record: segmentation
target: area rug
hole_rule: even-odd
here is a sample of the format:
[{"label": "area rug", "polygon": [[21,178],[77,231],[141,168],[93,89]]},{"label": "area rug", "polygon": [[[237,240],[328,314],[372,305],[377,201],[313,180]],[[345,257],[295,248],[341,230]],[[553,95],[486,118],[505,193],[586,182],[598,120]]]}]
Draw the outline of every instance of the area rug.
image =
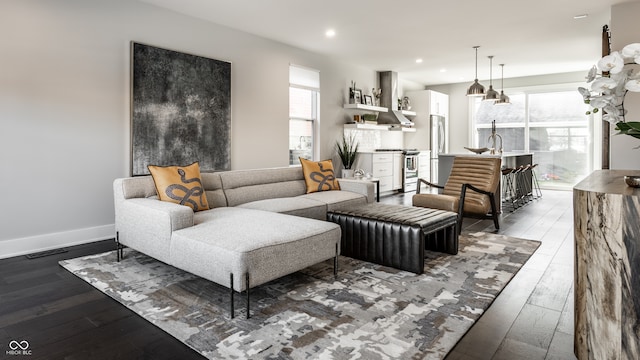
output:
[{"label": "area rug", "polygon": [[208,358],[215,359],[441,359],[453,348],[539,246],[539,242],[486,233],[461,234],[459,254],[455,255],[427,252],[424,274],[419,275],[340,256],[338,278],[334,280],[332,260],[251,289],[251,319],[245,319],[245,296],[236,296],[236,318],[229,319],[229,296],[228,289],[170,266],[130,249],[125,250],[125,259],[118,264],[115,251],[59,262],[63,267]]}]

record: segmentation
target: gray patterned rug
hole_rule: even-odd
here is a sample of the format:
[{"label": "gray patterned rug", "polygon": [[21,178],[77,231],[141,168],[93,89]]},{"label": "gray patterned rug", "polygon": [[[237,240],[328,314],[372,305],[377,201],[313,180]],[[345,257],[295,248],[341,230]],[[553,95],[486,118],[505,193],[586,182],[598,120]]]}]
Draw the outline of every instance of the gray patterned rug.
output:
[{"label": "gray patterned rug", "polygon": [[442,359],[489,306],[500,292],[539,246],[540,242],[484,233],[461,235],[459,254],[455,256],[428,252],[423,276],[340,256],[338,280],[334,280],[332,261],[318,264],[304,270],[252,289],[252,317],[247,320],[244,315],[244,296],[236,296],[236,319],[229,319],[228,289],[172,267],[129,249],[125,250],[125,259],[117,264],[115,251],[59,262],[62,266],[208,358],[217,359]]}]

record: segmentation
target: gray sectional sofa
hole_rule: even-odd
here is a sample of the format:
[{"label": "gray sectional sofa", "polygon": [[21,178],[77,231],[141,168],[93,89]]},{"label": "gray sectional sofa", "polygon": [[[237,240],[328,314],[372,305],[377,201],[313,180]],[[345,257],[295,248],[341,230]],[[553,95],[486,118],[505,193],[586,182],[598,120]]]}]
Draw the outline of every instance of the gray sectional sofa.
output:
[{"label": "gray sectional sofa", "polygon": [[340,226],[325,220],[327,211],[355,204],[374,202],[374,184],[367,182],[339,179],[341,190],[327,191],[306,194],[306,187],[301,167],[278,168],[202,173],[202,180],[211,209],[194,213],[189,207],[158,200],[152,176],[124,178],[114,180],[115,219],[118,247],[118,260],[122,252],[122,246],[127,246],[173,266],[180,268],[231,289],[231,316],[233,316],[233,291],[247,291],[247,316],[249,316],[249,289],[317,263],[333,258],[336,267],[341,235]]}]

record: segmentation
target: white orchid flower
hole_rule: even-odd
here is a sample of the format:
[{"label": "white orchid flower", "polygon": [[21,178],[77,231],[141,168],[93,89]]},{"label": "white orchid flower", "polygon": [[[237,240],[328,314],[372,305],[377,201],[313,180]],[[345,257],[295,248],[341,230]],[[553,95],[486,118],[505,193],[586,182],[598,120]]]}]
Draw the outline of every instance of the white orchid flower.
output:
[{"label": "white orchid flower", "polygon": [[597,73],[597,69],[595,65],[589,70],[589,71],[586,78],[586,82],[589,83],[593,81],[596,77]]},{"label": "white orchid flower", "polygon": [[589,104],[592,108],[603,108],[607,106],[616,106],[613,102],[614,100],[613,96],[609,95],[604,95],[600,96],[595,96],[591,97]]},{"label": "white orchid flower", "polygon": [[624,60],[619,52],[615,51],[609,55],[605,56],[598,62],[597,66],[601,71],[605,72],[609,72],[613,74],[620,72],[624,66]]},{"label": "white orchid flower", "polygon": [[624,58],[629,58],[634,59],[634,63],[640,64],[640,43],[631,43],[633,44],[629,44],[622,49],[621,53]]},{"label": "white orchid flower", "polygon": [[632,74],[632,70],[626,69],[616,74],[612,74],[610,78],[615,81],[616,81],[617,85],[610,93],[618,97],[623,97],[626,91],[625,86],[626,82],[629,80],[629,76]]},{"label": "white orchid flower", "polygon": [[[586,77],[587,83],[590,83],[590,88],[579,87],[578,90],[583,99],[593,110],[585,112],[587,115],[601,111],[603,120],[616,124],[621,122],[625,122],[626,110],[624,110],[622,105],[628,91],[636,92],[640,92],[640,72],[626,65],[631,65],[640,64],[640,43],[634,43],[626,46],[619,52],[614,52],[609,55],[605,56],[593,67],[589,71]],[[635,64],[629,62],[632,58]],[[630,133],[622,131],[620,133],[630,134]],[[602,74],[598,74],[598,70],[602,71]]]},{"label": "white orchid flower", "polygon": [[609,94],[614,91],[618,85],[617,81],[613,79],[605,77],[602,77],[595,80],[591,85],[591,90],[592,92]]},{"label": "white orchid flower", "polygon": [[627,81],[624,87],[626,90],[634,92],[640,92],[640,79],[633,79],[628,81]]},{"label": "white orchid flower", "polygon": [[615,112],[607,112],[605,111],[602,116],[602,119],[610,123],[615,124],[623,120],[624,119]]},{"label": "white orchid flower", "polygon": [[604,120],[614,124],[621,121],[624,121],[624,116],[621,109],[619,107],[612,105],[608,105],[602,108],[603,112],[602,118]]},{"label": "white orchid flower", "polygon": [[579,93],[583,96],[584,100],[588,100],[590,98],[591,94],[591,92],[587,89],[583,87],[579,87],[578,89]]}]

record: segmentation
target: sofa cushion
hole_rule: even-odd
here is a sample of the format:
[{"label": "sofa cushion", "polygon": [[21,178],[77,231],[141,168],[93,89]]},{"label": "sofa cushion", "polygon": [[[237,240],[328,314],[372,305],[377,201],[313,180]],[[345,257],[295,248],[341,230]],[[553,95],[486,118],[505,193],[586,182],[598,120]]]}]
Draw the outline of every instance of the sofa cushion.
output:
[{"label": "sofa cushion", "polygon": [[273,198],[292,197],[305,194],[306,190],[303,174],[300,167],[282,167],[280,168],[273,168],[242,170],[225,171],[219,173],[226,198],[227,206],[237,206],[244,203]]},{"label": "sofa cushion", "polygon": [[194,212],[209,209],[207,199],[202,182],[198,162],[185,166],[157,166],[149,165],[148,168],[153,178],[158,196],[161,200],[188,206],[192,208]]},{"label": "sofa cushion", "polygon": [[327,191],[317,192],[303,195],[299,197],[318,201],[327,204],[327,211],[331,211],[337,209],[347,206],[367,203],[367,199],[364,195],[348,191]]},{"label": "sofa cushion", "polygon": [[222,187],[222,182],[220,176],[221,172],[214,172],[210,173],[206,172],[201,173],[201,177],[206,194],[208,203],[210,208],[221,207],[227,206],[227,202],[226,197],[224,191]]},{"label": "sofa cushion", "polygon": [[339,190],[340,188],[335,176],[333,166],[331,160],[318,161],[313,161],[302,158],[299,159],[301,163],[307,190],[306,192],[309,193],[332,190]]},{"label": "sofa cushion", "polygon": [[268,199],[251,202],[239,205],[238,207],[268,211],[322,220],[326,220],[327,205],[323,202],[298,196],[299,197],[292,197]]},{"label": "sofa cushion", "polygon": [[234,277],[234,290],[241,291],[245,289],[244,275],[249,272],[250,288],[302,269],[335,256],[339,248],[341,233],[340,227],[334,223],[258,210],[233,207],[224,207],[202,212],[199,220],[204,222],[191,227],[173,232],[171,244],[171,265],[175,266],[217,283],[229,286],[231,273]]}]

